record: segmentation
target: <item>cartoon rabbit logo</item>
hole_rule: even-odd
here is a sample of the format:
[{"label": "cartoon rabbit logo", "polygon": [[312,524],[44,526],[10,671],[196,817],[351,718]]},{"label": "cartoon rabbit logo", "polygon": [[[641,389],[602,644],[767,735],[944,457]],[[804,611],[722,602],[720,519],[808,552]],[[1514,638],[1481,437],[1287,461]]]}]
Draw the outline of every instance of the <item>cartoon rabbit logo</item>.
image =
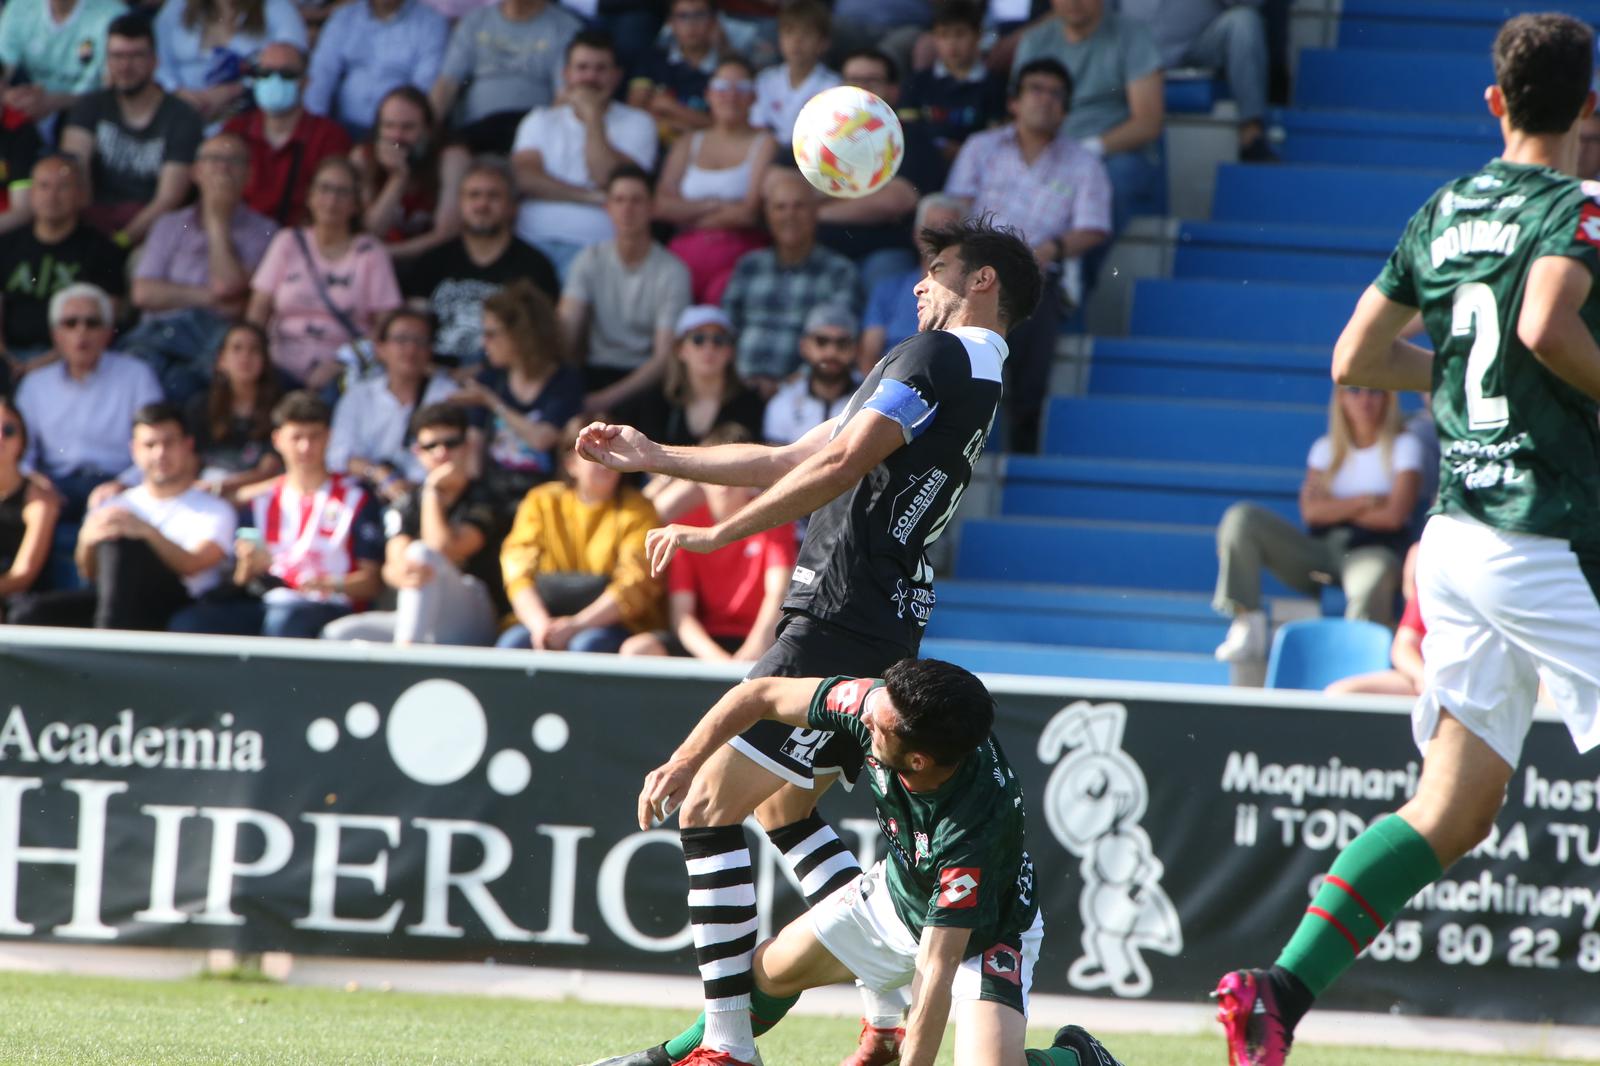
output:
[{"label": "cartoon rabbit logo", "polygon": [[1150,949],[1174,956],[1182,951],[1182,933],[1177,911],[1160,884],[1164,869],[1139,821],[1146,809],[1149,794],[1145,777],[1134,759],[1121,749],[1127,712],[1122,704],[1078,701],[1058,712],[1045,727],[1038,745],[1039,758],[1047,764],[1056,763],[1045,790],[1045,813],[1051,831],[1068,851],[1079,857],[1083,886],[1080,896],[1083,954],[1069,967],[1068,978],[1074,987],[1087,991],[1107,988],[1122,998],[1148,995],[1153,981],[1140,952]]}]

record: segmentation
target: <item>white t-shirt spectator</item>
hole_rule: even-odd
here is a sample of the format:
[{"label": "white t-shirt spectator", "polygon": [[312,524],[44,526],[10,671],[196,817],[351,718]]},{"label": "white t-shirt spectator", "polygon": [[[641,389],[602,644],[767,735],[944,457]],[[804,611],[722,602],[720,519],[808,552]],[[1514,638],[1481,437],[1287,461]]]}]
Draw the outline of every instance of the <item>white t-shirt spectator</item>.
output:
[{"label": "white t-shirt spectator", "polygon": [[690,299],[690,276],[686,265],[659,244],[653,243],[643,263],[631,269],[622,264],[612,240],[587,247],[573,262],[562,296],[588,306],[587,366],[631,370],[643,365],[651,356],[657,330],[672,329]]},{"label": "white t-shirt spectator", "polygon": [[831,403],[812,394],[808,375],[803,374],[781,386],[769,400],[764,412],[763,435],[768,444],[783,445],[792,443],[818,425],[838,416],[848,405],[860,380],[860,375],[854,375],[854,385]]},{"label": "white t-shirt spectator", "polygon": [[[585,156],[586,129],[568,104],[533,110],[519,124],[512,151],[539,150],[545,170],[552,178],[588,189],[599,189],[601,185],[590,176]],[[533,244],[543,238],[577,244],[590,245],[612,238],[614,229],[602,206],[565,201],[529,199],[520,206],[516,230],[519,237]],[[655,122],[647,112],[614,102],[608,106],[605,117],[606,140],[612,148],[638,163],[646,172],[654,169],[658,146]]]},{"label": "white t-shirt spectator", "polygon": [[[1423,463],[1423,448],[1421,442],[1409,433],[1402,433],[1395,438],[1391,449],[1390,464],[1385,465],[1381,444],[1348,450],[1339,468],[1329,479],[1329,492],[1334,498],[1345,499],[1366,495],[1385,495],[1391,491],[1396,475],[1408,471],[1421,471]],[[1311,446],[1307,462],[1309,468],[1324,472],[1330,468],[1332,456],[1332,442],[1328,436],[1322,436]]]},{"label": "white t-shirt spectator", "polygon": [[820,64],[816,65],[799,87],[791,88],[787,64],[779,63],[760,72],[755,79],[756,96],[750,115],[752,125],[770,129],[781,146],[791,145],[795,122],[803,106],[817,93],[840,84],[841,80],[837,73]]},{"label": "white t-shirt spectator", "polygon": [[229,565],[237,522],[235,509],[217,497],[197,488],[192,488],[174,497],[158,498],[152,495],[147,487],[141,484],[119,494],[108,506],[122,506],[157,529],[163,536],[190,553],[207,543],[215,544],[224,551],[224,559],[215,566],[181,579],[191,596],[198,597],[220,583],[224,567]]}]

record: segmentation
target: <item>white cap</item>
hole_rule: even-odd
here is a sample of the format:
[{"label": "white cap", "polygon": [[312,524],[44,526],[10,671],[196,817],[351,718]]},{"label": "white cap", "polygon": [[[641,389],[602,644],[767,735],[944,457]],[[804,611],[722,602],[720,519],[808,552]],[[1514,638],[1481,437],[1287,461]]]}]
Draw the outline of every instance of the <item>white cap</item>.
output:
[{"label": "white cap", "polygon": [[698,328],[710,325],[719,326],[730,334],[735,331],[730,319],[720,308],[713,305],[694,305],[686,308],[679,316],[676,324],[674,336],[679,339]]}]

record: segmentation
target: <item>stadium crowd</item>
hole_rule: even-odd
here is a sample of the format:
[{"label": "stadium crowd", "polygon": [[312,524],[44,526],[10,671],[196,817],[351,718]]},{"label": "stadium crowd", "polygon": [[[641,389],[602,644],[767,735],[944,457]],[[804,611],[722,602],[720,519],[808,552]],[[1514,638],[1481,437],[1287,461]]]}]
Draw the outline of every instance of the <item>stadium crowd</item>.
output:
[{"label": "stadium crowd", "polygon": [[[1047,271],[1052,297],[1009,337],[1006,447],[1032,452],[1058,335],[1075,324],[1104,252],[1132,213],[1162,209],[1163,68],[1180,63],[1217,67],[1239,104],[1241,158],[1271,161],[1262,126],[1269,66],[1260,2],[1221,0],[992,0],[667,0],[658,4],[617,0],[175,0],[126,8],[117,0],[7,0],[0,12],[0,357],[0,597],[7,621],[752,659],[763,651],[794,554],[794,530],[762,536],[706,559],[679,556],[663,582],[650,576],[643,534],[661,521],[710,522],[740,505],[738,492],[618,478],[572,453],[575,427],[596,416],[633,424],[661,442],[791,441],[841,410],[861,372],[916,329],[917,229],[972,212],[1018,227]],[[859,200],[825,199],[793,169],[789,146],[798,109],[815,92],[842,82],[875,91],[902,114],[906,153],[897,177]],[[1250,577],[1239,565],[1227,603],[1251,611]],[[1286,535],[1242,519],[1235,546]]]}]

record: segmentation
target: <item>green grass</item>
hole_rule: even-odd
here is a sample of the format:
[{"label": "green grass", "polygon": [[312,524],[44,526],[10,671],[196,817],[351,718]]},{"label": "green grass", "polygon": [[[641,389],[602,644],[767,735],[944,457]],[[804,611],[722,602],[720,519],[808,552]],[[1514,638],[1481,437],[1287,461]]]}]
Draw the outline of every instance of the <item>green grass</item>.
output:
[{"label": "green grass", "polygon": [[[0,1063],[88,1066],[219,1064],[384,1064],[457,1063],[490,1066],[568,1066],[661,1041],[687,1019],[680,1011],[453,996],[334,990],[212,980],[136,981],[30,974],[0,974]],[[763,1056],[771,1066],[834,1066],[854,1041],[856,1022],[794,1016],[763,1040]],[[1219,1037],[1114,1036],[1107,1043],[1130,1066],[1220,1066],[1224,1059]],[[1293,1066],[1457,1066],[1467,1062],[1505,1066],[1542,1060],[1309,1047],[1296,1051]],[[1029,1043],[1049,1043],[1049,1030],[1038,1030]]]}]

